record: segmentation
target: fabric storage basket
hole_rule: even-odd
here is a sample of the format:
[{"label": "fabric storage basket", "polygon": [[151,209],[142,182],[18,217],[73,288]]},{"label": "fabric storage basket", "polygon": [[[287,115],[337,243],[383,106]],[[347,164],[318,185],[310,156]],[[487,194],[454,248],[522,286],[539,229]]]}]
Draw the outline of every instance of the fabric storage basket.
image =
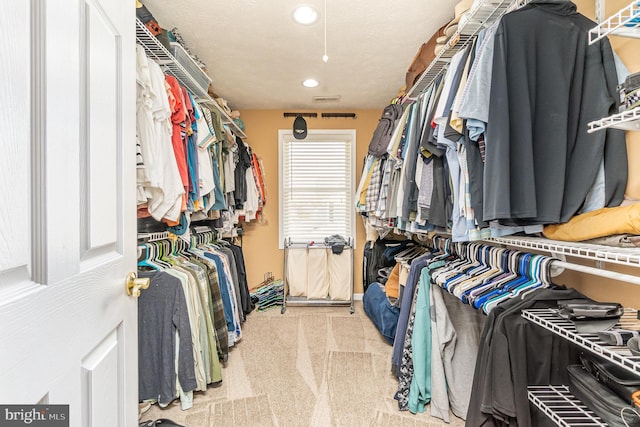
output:
[{"label": "fabric storage basket", "polygon": [[207,74],[203,71],[200,68],[183,47],[178,42],[171,42],[171,54],[175,57],[179,64],[183,66],[186,70],[194,79],[202,89],[206,92],[211,82],[211,80]]},{"label": "fabric storage basket", "polygon": [[312,299],[324,299],[328,298],[335,301],[348,301],[351,297],[351,287],[352,261],[351,254],[352,248],[346,248],[339,254],[332,253],[331,249],[321,248],[293,248],[287,250],[287,267],[286,278],[290,296],[302,296]]}]

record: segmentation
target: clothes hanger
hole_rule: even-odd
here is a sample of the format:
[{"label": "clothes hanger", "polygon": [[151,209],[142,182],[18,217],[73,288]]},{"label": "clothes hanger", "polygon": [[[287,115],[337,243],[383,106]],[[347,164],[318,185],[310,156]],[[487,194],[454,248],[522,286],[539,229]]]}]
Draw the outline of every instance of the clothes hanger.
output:
[{"label": "clothes hanger", "polygon": [[462,256],[463,262],[458,265],[448,273],[439,276],[438,282],[442,282],[442,287],[448,291],[450,286],[451,286],[469,278],[472,270],[481,266],[480,255],[481,250],[479,249],[482,245],[475,243],[471,243],[461,246],[464,250]]},{"label": "clothes hanger", "polygon": [[169,257],[171,249],[170,247],[171,243],[169,239],[164,239],[157,242],[160,250],[159,255],[160,253],[160,260],[166,264],[169,268],[173,267],[175,264],[174,260],[170,259]]},{"label": "clothes hanger", "polygon": [[468,261],[464,250],[457,251],[461,255],[458,257],[454,257],[450,251],[451,247],[449,247],[449,254],[451,255],[437,257],[428,265],[430,265],[438,261],[445,261],[443,265],[433,268],[431,275],[431,282],[441,287],[443,287],[446,280],[454,276],[459,273],[458,267],[465,265]]},{"label": "clothes hanger", "polygon": [[454,294],[465,303],[469,304],[469,295],[476,289],[483,286],[494,278],[504,273],[502,260],[507,250],[503,248],[490,247],[487,264],[488,270],[472,279],[462,283],[454,290]]},{"label": "clothes hanger", "polygon": [[[467,262],[467,260],[464,255],[466,246],[459,244],[453,244],[450,239],[444,239],[444,253],[434,257],[427,263],[431,271],[431,281],[432,283],[442,287],[443,280],[457,267]],[[436,267],[432,266],[440,261],[444,261],[445,263]]]},{"label": "clothes hanger", "polygon": [[533,259],[530,265],[530,272],[531,280],[528,282],[512,290],[512,297],[519,297],[524,293],[538,288],[544,285],[541,279],[541,274],[543,262],[548,258],[544,256],[540,255],[534,255]]},{"label": "clothes hanger", "polygon": [[217,230],[215,230],[210,232],[210,235],[211,243],[216,249],[220,249],[221,247],[226,246],[227,241],[226,243],[220,236],[221,236]]},{"label": "clothes hanger", "polygon": [[481,252],[483,251],[482,246],[475,243],[467,244],[466,253],[467,262],[460,265],[457,269],[458,273],[453,276],[451,276],[444,281],[443,288],[451,292],[453,288],[459,283],[468,279],[473,275],[474,270],[482,265],[481,256]]},{"label": "clothes hanger", "polygon": [[397,257],[401,257],[399,258],[405,257],[412,251],[414,250],[416,246],[414,242],[408,242],[410,243],[406,243],[406,247],[396,254],[394,255],[394,259]]},{"label": "clothes hanger", "polygon": [[520,293],[520,298],[523,299],[533,292],[539,288],[547,288],[555,286],[551,280],[551,265],[554,259],[549,257],[545,257],[542,262],[538,272],[541,284],[539,287],[531,288],[526,290]]},{"label": "clothes hanger", "polygon": [[470,289],[474,288],[496,273],[502,272],[501,270],[499,262],[501,254],[506,249],[491,247],[487,245],[482,245],[481,263],[481,267],[473,271],[469,278],[458,283],[450,291],[456,296],[461,299],[463,294]]},{"label": "clothes hanger", "polygon": [[147,258],[145,262],[147,266],[155,270],[161,270],[167,267],[157,260],[157,247],[156,242],[147,242],[145,245],[147,249]]},{"label": "clothes hanger", "polygon": [[154,270],[160,270],[159,266],[150,261],[150,250],[148,244],[137,245],[138,262],[137,263],[138,267],[146,268],[150,268]]},{"label": "clothes hanger", "polygon": [[217,252],[220,256],[221,254],[220,249],[227,244],[225,243],[227,242],[223,243],[221,241],[217,240],[217,231],[207,232],[209,241],[208,246],[212,252]]},{"label": "clothes hanger", "polygon": [[[176,246],[176,255],[177,255],[186,259],[188,259],[190,254],[189,254],[188,250],[190,245],[190,243],[188,243],[182,239],[178,239]],[[190,241],[192,240],[191,238]]]},{"label": "clothes hanger", "polygon": [[492,269],[493,267],[490,261],[494,255],[493,248],[487,245],[478,244],[476,251],[477,266],[473,267],[466,272],[467,277],[457,281],[450,286],[450,292],[454,293],[455,290],[467,282],[476,280],[480,277],[484,277],[486,272]]},{"label": "clothes hanger", "polygon": [[444,241],[444,249],[442,254],[437,256],[432,259],[432,261],[436,261],[445,259],[451,256],[451,239],[445,238],[447,239],[443,239]]},{"label": "clothes hanger", "polygon": [[480,295],[478,297],[474,303],[474,307],[478,308],[486,313],[485,309],[487,304],[491,301],[501,296],[507,291],[504,289],[508,284],[518,282],[523,279],[523,273],[526,269],[527,254],[522,253],[518,253],[518,262],[515,269],[515,273],[500,281]]},{"label": "clothes hanger", "polygon": [[517,285],[513,284],[509,284],[503,289],[504,293],[490,300],[483,306],[483,310],[488,314],[498,305],[504,301],[519,296],[523,291],[537,289],[541,284],[539,278],[540,264],[545,257],[541,255],[533,255],[526,260],[526,275],[528,280],[526,282]]},{"label": "clothes hanger", "polygon": [[499,289],[505,284],[517,279],[520,275],[519,273],[520,269],[520,263],[521,259],[525,254],[518,251],[513,251],[509,255],[508,262],[509,260],[508,268],[504,275],[499,276],[494,280],[488,283],[483,292],[476,294],[472,304],[475,308],[480,309],[484,303],[488,300],[490,295],[495,295],[497,289]]},{"label": "clothes hanger", "polygon": [[521,271],[522,277],[514,281],[507,283],[501,290],[502,293],[488,300],[483,306],[484,312],[488,314],[491,311],[498,305],[504,301],[513,298],[518,295],[518,289],[523,290],[530,286],[534,286],[537,281],[535,277],[535,272],[539,267],[538,265],[542,257],[539,255],[532,255],[529,257],[523,257],[522,261],[524,264],[524,271]]},{"label": "clothes hanger", "polygon": [[163,250],[163,240],[159,240],[150,243],[153,250],[153,256],[152,261],[161,267],[161,269],[167,269],[173,266],[167,262],[163,259],[164,255]]},{"label": "clothes hanger", "polygon": [[170,239],[166,239],[162,241],[163,251],[163,260],[169,264],[176,267],[180,262],[174,254],[175,250],[174,246],[175,242]]},{"label": "clothes hanger", "polygon": [[404,250],[400,253],[394,256],[394,260],[397,262],[402,262],[409,263],[409,262],[425,253],[427,249],[419,245],[416,245]]},{"label": "clothes hanger", "polygon": [[496,283],[505,279],[513,274],[511,270],[511,265],[514,254],[514,251],[505,249],[499,259],[496,261],[497,265],[497,272],[484,280],[481,284],[464,293],[469,304],[473,305],[475,301],[489,290],[494,288]]},{"label": "clothes hanger", "polygon": [[508,281],[495,289],[482,298],[483,302],[481,304],[482,310],[487,314],[501,301],[508,298],[511,294],[511,290],[516,288],[521,285],[526,284],[530,280],[529,271],[529,266],[534,255],[526,253],[524,253],[520,259],[518,271],[518,276],[512,280]]}]

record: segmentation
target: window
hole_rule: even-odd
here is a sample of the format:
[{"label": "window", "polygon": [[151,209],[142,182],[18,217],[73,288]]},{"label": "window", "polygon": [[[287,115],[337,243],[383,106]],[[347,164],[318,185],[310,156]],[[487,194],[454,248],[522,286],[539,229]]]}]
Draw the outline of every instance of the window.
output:
[{"label": "window", "polygon": [[295,242],[323,241],[325,237],[336,234],[347,237],[355,237],[355,210],[352,204],[355,179],[355,148],[356,134],[355,130],[309,130],[307,137],[303,140],[295,139],[291,130],[279,130],[279,137],[279,246],[283,249],[285,238],[290,238]]}]

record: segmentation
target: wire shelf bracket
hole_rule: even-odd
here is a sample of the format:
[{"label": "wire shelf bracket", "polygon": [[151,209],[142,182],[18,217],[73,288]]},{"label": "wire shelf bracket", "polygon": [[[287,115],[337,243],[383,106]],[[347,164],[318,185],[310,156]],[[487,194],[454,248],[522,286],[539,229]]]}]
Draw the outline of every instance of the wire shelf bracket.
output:
[{"label": "wire shelf bracket", "polygon": [[625,37],[640,38],[640,3],[635,0],[633,2],[610,17],[589,31],[589,44],[594,44],[599,40],[609,35],[623,36]]},{"label": "wire shelf bracket", "polygon": [[591,122],[588,125],[588,133],[592,133],[599,130],[609,128],[613,128],[632,131],[640,131],[640,107],[637,107],[630,110],[619,113],[602,119]]}]

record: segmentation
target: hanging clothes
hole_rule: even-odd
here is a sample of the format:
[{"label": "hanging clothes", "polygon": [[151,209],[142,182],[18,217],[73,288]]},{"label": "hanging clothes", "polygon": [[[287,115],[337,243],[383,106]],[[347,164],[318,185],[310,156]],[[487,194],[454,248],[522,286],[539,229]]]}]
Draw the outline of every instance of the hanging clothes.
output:
[{"label": "hanging clothes", "polygon": [[[528,308],[538,308],[557,307],[558,301],[585,297],[575,289],[542,289],[522,299],[511,299],[500,306],[488,316],[481,336],[477,362],[475,368],[467,421],[468,425],[496,425],[496,423],[515,423],[522,427],[532,426],[526,387],[531,384],[565,384],[569,381],[566,369],[559,369],[560,366],[566,366],[578,360],[578,349],[568,341],[529,322],[521,317],[521,310]],[[535,373],[527,367],[536,366]],[[551,349],[541,353],[540,348]]]},{"label": "hanging clothes", "polygon": [[534,0],[527,5],[503,17],[496,31],[492,74],[491,99],[486,136],[487,150],[484,189],[484,220],[512,220],[523,225],[566,222],[578,211],[595,179],[601,159],[605,158],[606,206],[618,206],[622,200],[627,176],[627,160],[624,132],[610,129],[604,132],[587,133],[587,122],[612,114],[616,107],[616,72],[611,48],[606,38],[589,46],[586,32],[596,24],[576,12],[575,3]]},{"label": "hanging clothes", "polygon": [[175,221],[179,218],[184,192],[180,175],[173,151],[171,140],[171,112],[167,95],[164,76],[159,66],[145,56],[143,48],[137,47],[137,72],[138,90],[136,124],[136,128],[144,162],[144,170],[138,173],[143,177],[139,184],[141,196],[139,202],[144,208],[155,220],[160,221],[164,218]]},{"label": "hanging clothes", "polygon": [[186,140],[185,142],[186,134],[187,106],[182,89],[179,84],[176,78],[166,74],[165,79],[169,86],[171,91],[169,100],[172,114],[171,116],[172,130],[171,139],[175,158],[185,192],[189,191],[189,179],[187,159]]},{"label": "hanging clothes", "polygon": [[[565,1],[535,0],[480,31],[477,39],[452,57],[449,65],[404,112],[393,133],[387,152],[389,157],[367,157],[357,195],[360,199],[357,205],[368,229],[385,232],[391,228],[411,234],[435,229],[450,232],[455,241],[472,241],[518,233],[540,234],[544,225],[567,222],[574,215],[620,204],[626,183],[627,156],[623,132],[613,129],[587,134],[587,122],[615,113],[617,106],[615,86],[625,72],[616,68],[614,54],[606,38],[592,45],[587,44],[587,31],[596,24],[576,12],[574,3]],[[414,143],[418,136],[421,157],[415,158]],[[370,168],[377,161],[379,169]],[[543,56],[535,49],[544,49]]]},{"label": "hanging clothes", "polygon": [[243,209],[243,205],[246,201],[247,197],[247,184],[246,171],[251,165],[251,157],[246,147],[238,137],[237,139],[238,153],[239,159],[235,171],[235,181],[234,200],[236,209]]},{"label": "hanging clothes", "polygon": [[[197,389],[191,330],[186,299],[180,280],[161,270],[160,272],[140,272],[138,277],[151,279],[150,287],[143,292],[138,300],[138,321],[139,400],[156,400],[162,404],[168,404],[176,398],[176,373],[181,388],[187,392]],[[179,346],[176,346],[176,340],[179,336]]]}]

